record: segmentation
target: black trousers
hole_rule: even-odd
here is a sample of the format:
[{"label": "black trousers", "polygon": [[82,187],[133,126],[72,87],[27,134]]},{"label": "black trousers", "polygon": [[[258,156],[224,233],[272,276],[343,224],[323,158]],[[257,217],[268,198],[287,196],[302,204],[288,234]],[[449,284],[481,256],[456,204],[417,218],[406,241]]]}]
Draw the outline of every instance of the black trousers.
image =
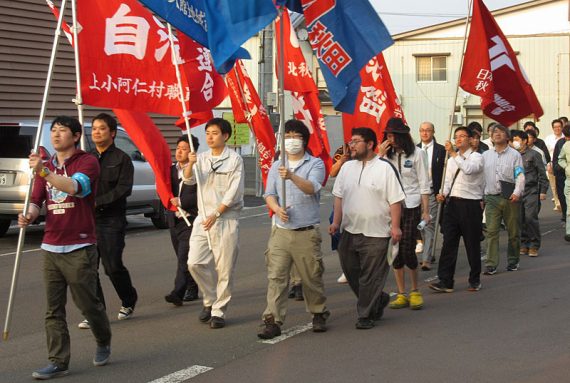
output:
[{"label": "black trousers", "polygon": [[559,200],[562,212],[562,218],[565,222],[566,221],[566,217],[567,207],[565,195],[564,193],[565,183],[566,178],[563,176],[556,176],[555,179],[556,190],[559,197]]},{"label": "black trousers", "polygon": [[[133,286],[129,272],[122,262],[122,255],[125,244],[125,240],[126,220],[125,216],[116,216],[114,217],[97,217],[96,221],[97,247],[100,261],[103,265],[104,269],[115,289],[122,303],[122,307],[134,307],[138,298],[136,290]],[[98,297],[104,302],[103,294],[99,287]]]},{"label": "black trousers", "polygon": [[346,231],[342,232],[338,250],[341,266],[351,288],[357,298],[357,314],[359,318],[379,319],[379,314],[382,307],[382,294],[390,268],[387,261],[387,251],[390,238],[385,238],[367,237],[362,234],[352,234]]},{"label": "black trousers", "polygon": [[480,280],[481,266],[480,241],[482,230],[482,212],[481,205],[479,200],[458,199],[451,197],[445,207],[442,229],[443,233],[443,242],[438,269],[438,276],[440,281],[448,288],[453,288],[458,252],[460,238],[463,237],[464,242],[470,267],[469,284],[479,284]]},{"label": "black trousers", "polygon": [[186,290],[198,292],[198,287],[191,275],[188,268],[189,239],[192,231],[192,227],[188,227],[183,219],[176,219],[175,226],[170,228],[171,241],[177,257],[177,267],[173,290],[171,292],[182,299],[184,297]]}]

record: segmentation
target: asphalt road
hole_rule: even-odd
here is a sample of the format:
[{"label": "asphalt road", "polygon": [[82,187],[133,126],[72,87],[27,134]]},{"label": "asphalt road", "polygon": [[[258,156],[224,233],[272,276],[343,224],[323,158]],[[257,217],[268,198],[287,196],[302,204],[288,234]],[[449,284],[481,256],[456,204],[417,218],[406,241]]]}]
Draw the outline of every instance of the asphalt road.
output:
[{"label": "asphalt road", "polygon": [[[81,317],[69,296],[68,319],[72,341],[72,357],[69,376],[61,379],[70,382],[161,382],[230,382],[570,382],[570,332],[568,307],[570,264],[569,245],[562,240],[564,232],[548,201],[540,214],[544,236],[540,256],[535,259],[524,257],[518,272],[504,272],[506,241],[502,233],[500,274],[482,277],[483,290],[474,294],[467,292],[467,264],[463,251],[458,262],[455,293],[434,294],[422,283],[425,305],[423,310],[389,310],[373,330],[355,330],[355,299],[347,286],[335,283],[341,269],[336,255],[331,254],[329,239],[323,241],[326,269],[325,280],[330,312],[328,333],[319,334],[306,331],[310,318],[301,302],[290,301],[288,315],[284,328],[300,332],[274,344],[260,343],[256,336],[265,304],[266,282],[264,255],[270,224],[263,208],[246,209],[240,224],[240,253],[237,265],[234,296],[227,314],[227,328],[214,331],[197,320],[202,305],[196,301],[178,308],[168,304],[163,299],[172,287],[175,268],[175,258],[167,231],[156,230],[142,217],[130,218],[124,259],[140,296],[134,318],[127,321],[116,320],[120,303],[106,275],[102,277],[113,333],[112,362],[104,367],[93,367],[91,363],[95,347],[91,332],[76,328]],[[47,360],[43,325],[44,299],[40,254],[41,227],[29,229],[22,262],[9,341],[0,343],[0,382],[30,382],[32,371],[45,365]],[[11,229],[6,237],[0,239],[0,319],[4,320],[17,240],[17,230]],[[325,223],[330,212],[331,200],[325,196],[321,212]],[[386,290],[394,290],[394,280],[390,275]],[[434,275],[433,271],[421,273],[423,281]],[[327,224],[320,227],[325,235]]]}]

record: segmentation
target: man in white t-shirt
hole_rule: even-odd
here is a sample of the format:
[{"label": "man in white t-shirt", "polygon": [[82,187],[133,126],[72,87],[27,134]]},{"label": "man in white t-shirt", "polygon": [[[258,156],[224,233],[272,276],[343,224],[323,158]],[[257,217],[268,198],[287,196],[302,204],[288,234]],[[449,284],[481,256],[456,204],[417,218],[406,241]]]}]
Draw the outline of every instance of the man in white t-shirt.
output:
[{"label": "man in white t-shirt", "polygon": [[357,329],[369,329],[374,327],[374,321],[379,320],[383,314],[384,309],[389,302],[389,296],[383,290],[389,271],[387,256],[389,242],[398,243],[401,237],[400,223],[401,203],[405,196],[396,171],[388,161],[379,158],[375,151],[378,142],[375,133],[369,128],[354,128],[352,132],[352,138],[350,142],[351,157],[356,160],[346,162],[339,172],[333,188],[334,202],[334,218],[328,232],[332,234],[342,230],[338,251],[342,268],[352,290],[357,297]]}]

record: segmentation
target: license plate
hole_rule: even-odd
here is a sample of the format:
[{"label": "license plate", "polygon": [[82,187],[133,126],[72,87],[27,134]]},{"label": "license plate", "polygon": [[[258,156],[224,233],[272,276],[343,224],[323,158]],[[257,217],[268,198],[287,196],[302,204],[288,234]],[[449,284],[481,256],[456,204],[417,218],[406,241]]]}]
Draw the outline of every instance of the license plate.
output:
[{"label": "license plate", "polygon": [[10,173],[0,173],[0,186],[11,186],[13,183],[13,179],[14,175]]}]

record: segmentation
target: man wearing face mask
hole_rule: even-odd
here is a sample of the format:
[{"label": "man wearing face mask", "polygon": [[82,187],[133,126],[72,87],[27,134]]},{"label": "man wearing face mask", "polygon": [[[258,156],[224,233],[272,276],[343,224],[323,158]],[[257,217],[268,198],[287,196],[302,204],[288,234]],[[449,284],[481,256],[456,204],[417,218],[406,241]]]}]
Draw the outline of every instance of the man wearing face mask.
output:
[{"label": "man wearing face mask", "polygon": [[[322,277],[324,270],[321,249],[321,236],[319,228],[320,218],[320,192],[325,176],[325,167],[323,161],[310,155],[306,151],[310,135],[308,128],[300,120],[290,120],[285,123],[285,141],[286,161],[284,166],[280,159],[274,162],[269,172],[264,197],[269,208],[275,213],[273,226],[266,253],[266,261],[268,272],[267,306],[262,317],[265,324],[257,336],[262,339],[271,339],[281,334],[281,327],[285,319],[287,308],[287,291],[290,269],[294,264],[301,278],[306,308],[312,315],[313,332],[323,332],[327,330],[326,321],[330,314],[325,305],[324,284]],[[283,206],[282,180],[285,180],[287,206]]]},{"label": "man wearing face mask", "polygon": [[537,151],[533,150],[528,147],[528,135],[525,131],[513,130],[511,132],[512,147],[518,151],[521,155],[524,166],[525,184],[521,207],[521,240],[520,255],[527,255],[530,257],[536,257],[540,248],[541,238],[538,216],[540,209],[541,201],[545,200],[548,187],[548,180],[544,164],[541,156]]}]

